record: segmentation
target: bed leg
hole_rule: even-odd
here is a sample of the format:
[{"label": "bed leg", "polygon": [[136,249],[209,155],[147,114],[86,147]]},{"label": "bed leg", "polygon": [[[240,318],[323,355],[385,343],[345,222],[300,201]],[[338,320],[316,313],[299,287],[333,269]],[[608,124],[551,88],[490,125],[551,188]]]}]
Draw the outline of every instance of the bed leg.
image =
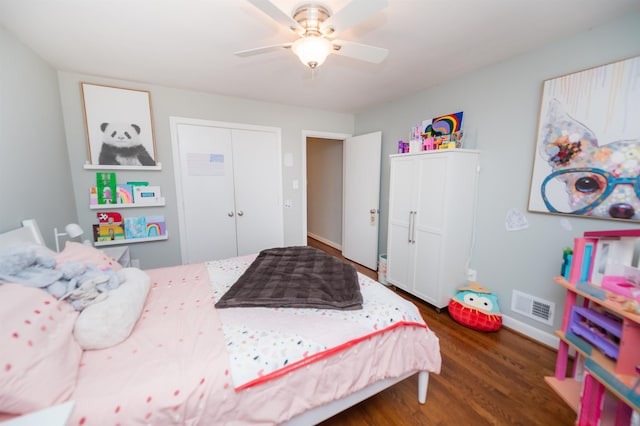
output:
[{"label": "bed leg", "polygon": [[427,371],[420,371],[418,374],[418,399],[420,404],[424,404],[426,402],[426,398],[428,386],[429,376]]}]

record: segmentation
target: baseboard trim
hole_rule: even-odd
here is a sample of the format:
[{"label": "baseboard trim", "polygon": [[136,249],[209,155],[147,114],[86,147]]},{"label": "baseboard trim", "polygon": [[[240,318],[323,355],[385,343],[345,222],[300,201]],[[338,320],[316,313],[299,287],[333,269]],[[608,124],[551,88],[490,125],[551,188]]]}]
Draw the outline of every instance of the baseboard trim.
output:
[{"label": "baseboard trim", "polygon": [[512,317],[507,316],[503,314],[502,317],[503,321],[503,325],[530,338],[555,349],[557,349],[559,345],[559,338],[552,334],[540,330],[530,325],[520,321]]},{"label": "baseboard trim", "polygon": [[342,247],[341,245],[331,241],[312,233],[308,232],[307,235],[308,237],[316,240],[331,247],[340,251],[342,251]]}]

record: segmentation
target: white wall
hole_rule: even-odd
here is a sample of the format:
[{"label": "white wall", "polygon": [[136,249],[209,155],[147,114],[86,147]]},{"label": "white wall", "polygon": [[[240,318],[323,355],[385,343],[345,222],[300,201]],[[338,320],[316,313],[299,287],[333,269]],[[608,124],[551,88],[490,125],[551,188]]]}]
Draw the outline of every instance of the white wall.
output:
[{"label": "white wall", "polygon": [[56,71],[4,29],[0,27],[0,198],[0,233],[19,227],[23,219],[33,218],[37,220],[46,243],[51,248],[55,248],[53,227],[64,228],[66,224],[77,220],[74,196],[67,154]]},{"label": "white wall", "polygon": [[292,200],[293,208],[284,210],[284,244],[297,245],[306,243],[303,227],[302,185],[297,189],[293,189],[293,180],[304,182],[301,165],[304,130],[343,133],[353,133],[353,115],[255,101],[131,82],[65,72],[59,72],[60,91],[73,181],[73,190],[78,203],[77,212],[80,224],[88,229],[92,223],[96,223],[95,211],[88,208],[88,189],[95,184],[95,171],[81,168],[87,159],[86,143],[80,85],[81,81],[150,91],[152,104],[157,150],[157,160],[162,163],[162,171],[130,171],[117,173],[118,180],[148,180],[151,184],[159,185],[168,205],[162,208],[133,209],[125,213],[131,215],[164,214],[170,240],[130,245],[132,257],[140,259],[143,269],[181,263],[176,198],[170,135],[169,116],[176,116],[226,122],[278,127],[282,129],[282,155],[290,154],[293,159],[293,166],[283,166],[283,200]]},{"label": "white wall", "polygon": [[[572,245],[572,238],[592,229],[625,229],[639,226],[617,221],[601,220],[528,213],[527,208],[539,104],[543,80],[640,54],[640,14],[636,14],[560,41],[540,49],[481,70],[406,98],[375,107],[356,115],[356,135],[376,130],[383,130],[383,148],[380,252],[385,252],[388,215],[389,154],[395,153],[397,140],[408,138],[410,128],[423,120],[449,113],[464,111],[465,148],[481,149],[481,168],[475,246],[470,266],[478,271],[478,281],[484,286],[497,292],[502,312],[510,317],[509,321],[529,332],[529,326],[548,334],[559,327],[563,309],[564,293],[551,279],[559,274],[563,248]],[[510,311],[512,289],[517,289],[556,303],[555,325],[549,327]],[[524,211],[530,226],[526,231],[507,232],[504,225],[505,216],[510,207]],[[563,223],[569,224],[572,230],[565,229]]]}]

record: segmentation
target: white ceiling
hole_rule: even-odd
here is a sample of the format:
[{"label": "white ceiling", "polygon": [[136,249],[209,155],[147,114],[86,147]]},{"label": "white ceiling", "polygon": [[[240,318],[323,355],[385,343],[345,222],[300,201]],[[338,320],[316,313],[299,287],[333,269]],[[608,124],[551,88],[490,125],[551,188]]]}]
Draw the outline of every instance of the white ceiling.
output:
[{"label": "white ceiling", "polygon": [[[353,112],[407,95],[577,32],[585,31],[604,22],[640,10],[640,0],[390,0],[387,8],[340,34],[338,38],[386,48],[391,52],[384,62],[376,65],[332,54],[313,74],[291,52],[286,50],[245,58],[235,57],[235,51],[295,40],[297,36],[268,17],[245,0],[0,0],[0,24],[57,69],[132,81],[341,112]],[[272,0],[289,15],[303,0]],[[349,0],[320,0],[333,11],[339,11]]]}]

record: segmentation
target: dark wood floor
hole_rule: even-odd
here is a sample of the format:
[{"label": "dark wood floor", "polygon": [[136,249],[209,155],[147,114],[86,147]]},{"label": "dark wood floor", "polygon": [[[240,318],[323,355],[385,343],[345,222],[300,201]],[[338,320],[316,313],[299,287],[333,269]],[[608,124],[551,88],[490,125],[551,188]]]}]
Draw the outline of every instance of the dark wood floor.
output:
[{"label": "dark wood floor", "polygon": [[[556,355],[555,350],[540,344],[504,327],[496,333],[483,333],[464,327],[452,320],[446,311],[438,314],[433,307],[402,291],[394,290],[417,305],[429,326],[439,337],[443,362],[441,375],[430,374],[427,402],[423,405],[417,402],[417,376],[412,377],[337,415],[321,424],[325,426],[342,425],[458,425],[470,426],[491,425],[532,425],[559,426],[575,424],[576,414],[544,383],[544,377],[553,375]],[[351,263],[342,257],[340,251],[309,238],[308,245],[322,249]],[[377,273],[354,263],[361,273],[377,280]]]}]

